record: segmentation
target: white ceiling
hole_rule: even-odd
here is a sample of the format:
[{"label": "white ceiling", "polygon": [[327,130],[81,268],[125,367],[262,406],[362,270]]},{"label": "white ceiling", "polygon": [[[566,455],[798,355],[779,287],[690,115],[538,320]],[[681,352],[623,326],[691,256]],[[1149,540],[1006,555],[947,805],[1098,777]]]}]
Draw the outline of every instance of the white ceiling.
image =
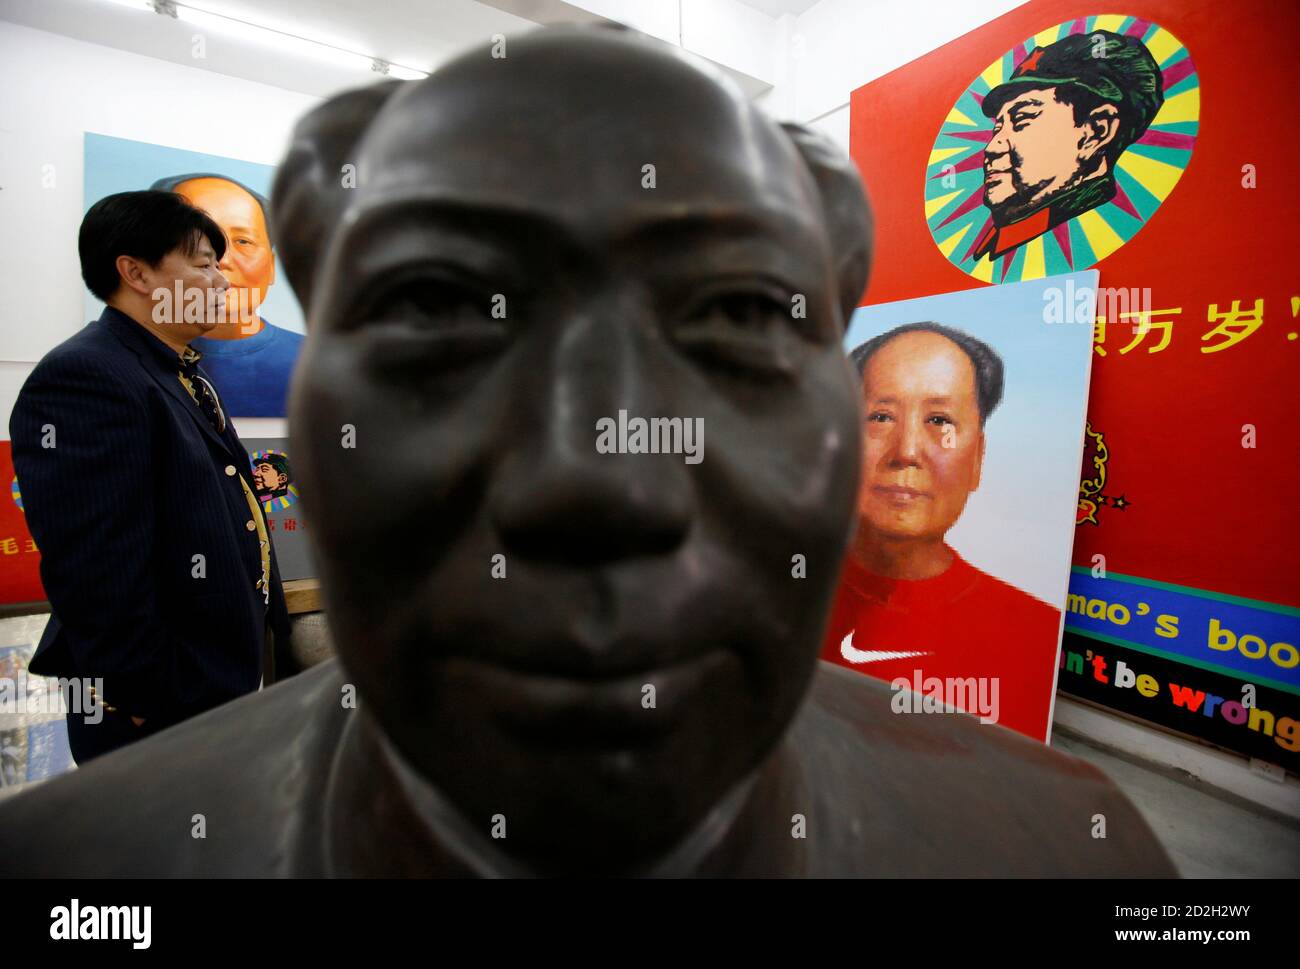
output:
[{"label": "white ceiling", "polygon": [[773,17],[778,17],[784,14],[798,15],[804,12],[816,4],[820,0],[738,0],[743,4],[756,9]]},{"label": "white ceiling", "polygon": [[[195,7],[427,71],[473,44],[487,44],[494,33],[513,35],[535,28],[536,23],[473,0],[194,0]],[[215,31],[199,31],[195,24],[101,0],[0,0],[0,19],[86,41],[322,97],[378,78],[304,57],[292,58],[291,66],[283,54],[237,36]],[[204,58],[194,57],[194,35],[204,33]]]},{"label": "white ceiling", "polygon": [[[178,0],[204,10],[427,72],[474,44],[487,44],[494,34],[519,35],[542,23],[604,19],[563,0],[258,0]],[[249,39],[248,31],[230,34],[106,0],[0,0],[0,19],[139,54],[323,97],[375,80],[378,75],[279,51]],[[805,9],[818,0],[743,0],[749,6],[775,15]],[[720,63],[752,98],[771,85]],[[203,58],[195,57],[195,36],[203,34]],[[669,3],[673,0],[640,0],[646,3]]]}]

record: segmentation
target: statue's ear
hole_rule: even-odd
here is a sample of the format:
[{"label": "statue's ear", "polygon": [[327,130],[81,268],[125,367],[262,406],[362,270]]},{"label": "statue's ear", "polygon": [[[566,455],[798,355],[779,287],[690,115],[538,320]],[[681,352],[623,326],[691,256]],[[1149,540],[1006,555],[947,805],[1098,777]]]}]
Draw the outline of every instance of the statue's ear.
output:
[{"label": "statue's ear", "polygon": [[355,150],[366,129],[387,100],[407,82],[391,80],[339,94],[305,115],[295,127],[287,154],[276,171],[270,198],[273,230],[280,261],[305,313],[309,316],[316,271],[334,227],[343,210],[348,191],[356,185],[356,170],[349,172],[343,166],[356,164]]},{"label": "statue's ear", "polygon": [[845,326],[858,305],[865,289],[871,263],[873,220],[859,173],[849,157],[829,138],[813,130],[794,123],[783,123],[782,127],[792,140],[813,175],[818,188],[833,252],[840,304]]}]

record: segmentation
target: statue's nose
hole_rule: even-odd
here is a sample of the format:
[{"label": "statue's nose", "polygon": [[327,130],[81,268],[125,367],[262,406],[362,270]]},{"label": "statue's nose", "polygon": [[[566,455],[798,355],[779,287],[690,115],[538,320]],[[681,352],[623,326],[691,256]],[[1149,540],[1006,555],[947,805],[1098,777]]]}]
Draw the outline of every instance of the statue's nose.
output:
[{"label": "statue's nose", "polygon": [[537,371],[533,386],[539,395],[528,402],[534,417],[499,471],[490,500],[495,524],[507,546],[529,557],[587,565],[670,551],[682,541],[689,528],[693,489],[682,453],[619,453],[625,437],[609,433],[601,446],[601,427],[628,419],[672,416],[672,382],[661,345],[646,327],[654,322],[625,300],[619,309],[607,302],[605,311],[582,311],[565,322],[549,353],[549,378]]}]

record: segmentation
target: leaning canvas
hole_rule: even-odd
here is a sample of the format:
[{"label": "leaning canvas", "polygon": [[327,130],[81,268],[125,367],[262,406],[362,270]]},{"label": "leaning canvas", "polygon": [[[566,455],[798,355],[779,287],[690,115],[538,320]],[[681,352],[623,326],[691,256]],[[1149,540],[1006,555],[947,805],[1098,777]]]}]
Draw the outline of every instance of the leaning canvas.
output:
[{"label": "leaning canvas", "polygon": [[892,682],[894,711],[901,715],[962,711],[1046,742],[1049,736],[1064,606],[1067,594],[1083,444],[1098,273],[1089,271],[1026,282],[858,308],[847,329],[845,346],[862,386],[862,461],[857,524],[823,646],[822,658]]}]

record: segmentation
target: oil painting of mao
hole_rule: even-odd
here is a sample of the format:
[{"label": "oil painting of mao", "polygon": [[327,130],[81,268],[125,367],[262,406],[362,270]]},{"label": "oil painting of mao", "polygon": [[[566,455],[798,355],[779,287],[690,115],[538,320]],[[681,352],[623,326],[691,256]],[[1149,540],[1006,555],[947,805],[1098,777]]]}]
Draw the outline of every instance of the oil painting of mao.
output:
[{"label": "oil painting of mao", "polygon": [[[771,121],[714,71],[672,47],[624,29],[549,27],[510,41],[505,59],[476,47],[417,82],[392,81],[332,98],[300,120],[270,198],[282,268],[307,311],[308,333],[289,399],[295,469],[338,659],[0,804],[0,831],[8,873],[302,876],[749,876],[1053,874],[1172,875],[1165,853],[1137,811],[1097,769],[966,715],[896,717],[885,686],[817,662],[819,642],[852,526],[859,474],[860,391],[839,344],[866,282],[872,237],[862,186],[849,159],[818,135]],[[598,421],[639,418],[702,421],[706,445],[697,464],[676,453],[598,451]],[[338,171],[350,162],[366,175],[354,190],[340,189]],[[1108,838],[1092,839],[1090,817],[1107,815]],[[207,816],[207,839],[189,836],[194,812]]]},{"label": "oil painting of mao", "polygon": [[224,317],[213,329],[195,342],[194,348],[202,354],[204,367],[213,377],[232,416],[285,416],[289,381],[303,342],[303,335],[267,321],[263,304],[276,280],[276,259],[267,211],[268,200],[232,177],[213,173],[193,173],[158,179],[149,187],[174,192],[210,215],[226,235],[227,245],[219,268],[230,283]]}]

